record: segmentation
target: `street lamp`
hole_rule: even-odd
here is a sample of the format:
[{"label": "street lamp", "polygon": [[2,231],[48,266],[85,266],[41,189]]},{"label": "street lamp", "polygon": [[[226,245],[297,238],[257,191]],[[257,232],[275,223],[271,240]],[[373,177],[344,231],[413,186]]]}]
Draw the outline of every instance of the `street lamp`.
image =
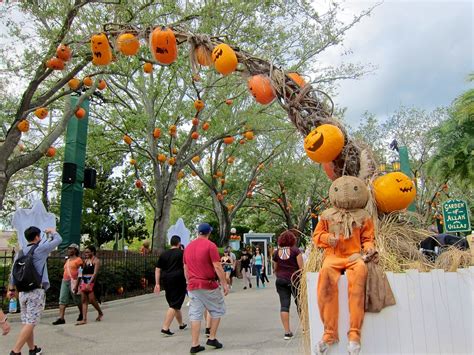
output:
[{"label": "street lamp", "polygon": [[393,171],[400,171],[400,161],[393,161],[392,163],[392,167]]}]

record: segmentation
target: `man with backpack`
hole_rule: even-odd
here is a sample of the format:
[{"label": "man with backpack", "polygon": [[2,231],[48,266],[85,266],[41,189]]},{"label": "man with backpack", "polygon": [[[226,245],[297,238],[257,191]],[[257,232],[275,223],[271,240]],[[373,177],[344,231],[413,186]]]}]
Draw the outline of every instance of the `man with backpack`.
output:
[{"label": "man with backpack", "polygon": [[47,260],[48,256],[62,241],[61,237],[54,228],[48,228],[44,230],[47,238],[41,238],[41,230],[36,227],[32,226],[25,230],[25,239],[29,244],[18,253],[12,268],[11,283],[9,287],[10,297],[15,296],[15,288],[19,292],[19,296],[21,312],[21,318],[23,326],[13,349],[9,355],[21,355],[21,350],[26,342],[29,348],[29,355],[41,354],[43,350],[35,345],[34,338],[34,326],[39,323],[45,304],[46,297],[45,292],[50,287],[47,266]]}]

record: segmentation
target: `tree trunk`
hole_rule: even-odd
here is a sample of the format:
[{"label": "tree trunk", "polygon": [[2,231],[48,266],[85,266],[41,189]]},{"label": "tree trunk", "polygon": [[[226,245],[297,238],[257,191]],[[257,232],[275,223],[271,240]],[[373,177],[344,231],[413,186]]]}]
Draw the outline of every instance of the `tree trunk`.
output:
[{"label": "tree trunk", "polygon": [[169,227],[170,216],[172,203],[174,196],[176,188],[177,182],[176,172],[170,178],[169,185],[166,190],[167,191],[164,195],[157,194],[156,201],[156,205],[154,217],[153,245],[153,249],[158,251],[160,253],[164,252],[167,239],[167,231]]},{"label": "tree trunk", "polygon": [[228,237],[230,236],[230,232],[232,220],[229,218],[229,214],[226,210],[221,212],[221,218],[219,218],[219,244],[222,246],[226,245],[228,241]]},{"label": "tree trunk", "polygon": [[0,210],[3,210],[3,204],[7,187],[9,182],[9,178],[4,171],[0,171]]}]

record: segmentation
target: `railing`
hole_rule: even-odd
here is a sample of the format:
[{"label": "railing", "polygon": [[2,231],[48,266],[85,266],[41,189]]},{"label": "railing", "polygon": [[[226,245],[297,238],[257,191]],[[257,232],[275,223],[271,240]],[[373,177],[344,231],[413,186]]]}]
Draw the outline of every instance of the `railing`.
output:
[{"label": "railing", "polygon": [[[154,284],[154,274],[155,264],[159,256],[152,254],[144,255],[134,252],[98,251],[97,256],[101,262],[101,266],[96,284],[97,286],[96,294],[103,301],[125,298],[152,292]],[[46,307],[51,308],[57,307],[59,298],[60,287],[63,274],[65,257],[54,251],[48,259],[48,273],[51,286],[47,293]],[[12,263],[14,257],[10,251],[0,252],[0,299],[3,310],[8,309],[8,300],[6,295]]]}]

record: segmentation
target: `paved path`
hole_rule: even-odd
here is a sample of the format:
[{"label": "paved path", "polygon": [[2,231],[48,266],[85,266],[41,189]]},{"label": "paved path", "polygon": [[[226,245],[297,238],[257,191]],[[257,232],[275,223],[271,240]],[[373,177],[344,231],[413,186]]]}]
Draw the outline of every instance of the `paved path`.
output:
[{"label": "paved path", "polygon": [[[69,309],[66,318],[67,324],[60,326],[52,326],[51,322],[56,319],[57,311],[46,311],[41,323],[36,329],[36,343],[44,349],[44,354],[64,355],[127,354],[189,354],[191,343],[190,328],[180,331],[174,322],[170,328],[177,333],[172,337],[161,337],[160,331],[164,314],[167,306],[163,292],[160,296],[148,295],[107,303],[103,307],[105,316],[103,322],[93,322],[79,327],[74,325],[77,316],[76,309]],[[224,348],[219,350],[207,350],[199,354],[213,353],[214,355],[235,354],[249,355],[274,354],[301,354],[301,330],[297,329],[298,325],[294,302],[291,307],[292,327],[296,337],[288,342],[283,339],[283,330],[279,317],[279,302],[274,283],[274,279],[270,278],[270,284],[267,288],[243,290],[241,280],[235,280],[234,288],[226,298],[227,312],[221,323],[217,338],[224,344]],[[11,333],[6,337],[0,337],[0,355],[9,354],[21,324],[14,320]],[[183,311],[187,320],[188,307],[184,306]],[[95,309],[90,315],[90,319],[95,319],[96,314]],[[203,334],[201,341],[202,346],[206,339]],[[22,354],[28,353],[25,346]]]}]

